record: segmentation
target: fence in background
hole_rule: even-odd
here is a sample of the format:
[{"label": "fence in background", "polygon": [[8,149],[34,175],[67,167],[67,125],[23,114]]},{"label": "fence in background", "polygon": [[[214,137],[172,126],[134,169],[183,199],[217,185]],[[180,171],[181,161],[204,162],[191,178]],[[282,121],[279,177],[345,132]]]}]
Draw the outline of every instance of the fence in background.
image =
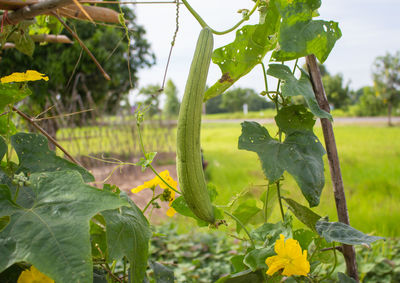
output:
[{"label": "fence in background", "polygon": [[[135,159],[143,156],[140,146],[138,131],[134,117],[128,116],[126,117],[113,117],[103,118],[90,125],[79,127],[58,129],[56,137],[60,144],[85,167],[90,168],[107,165],[108,164],[89,157],[92,156],[99,158],[116,158],[120,160],[133,162]],[[161,154],[175,152],[176,136],[176,121],[158,121],[145,121],[141,128],[144,147],[147,152],[155,151]],[[58,154],[63,155],[60,150]]]}]

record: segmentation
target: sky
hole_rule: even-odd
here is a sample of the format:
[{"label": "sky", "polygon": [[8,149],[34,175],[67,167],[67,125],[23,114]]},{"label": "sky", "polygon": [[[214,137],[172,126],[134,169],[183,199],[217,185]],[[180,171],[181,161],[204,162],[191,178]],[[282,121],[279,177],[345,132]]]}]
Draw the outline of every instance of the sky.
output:
[{"label": "sky", "polygon": [[[342,37],[336,44],[328,58],[324,63],[331,74],[341,73],[345,81],[350,83],[350,87],[355,90],[366,85],[372,85],[371,69],[375,58],[384,55],[388,52],[393,54],[400,49],[400,0],[322,0],[322,4],[319,10],[320,19],[337,21],[342,31]],[[152,68],[141,70],[139,74],[139,87],[143,87],[149,84],[161,84],[175,27],[176,4],[136,4],[135,9],[138,23],[146,29],[146,36],[157,59],[157,63]],[[179,30],[173,51],[167,77],[173,81],[178,89],[178,96],[182,96],[195,46],[201,27],[183,5],[180,5]],[[252,0],[189,0],[190,4],[213,29],[222,30],[229,28],[242,18],[236,11],[244,8],[251,9],[254,4]],[[261,69],[256,67],[253,71],[238,81],[235,86],[244,88],[249,87],[261,93],[264,85]],[[233,41],[235,37],[235,32],[220,36],[214,36],[214,48],[221,47]],[[221,73],[217,65],[211,64],[207,82],[210,86],[220,78]],[[244,24],[254,24],[258,22],[258,14],[254,13],[250,20]],[[268,57],[264,62],[268,65]]]}]

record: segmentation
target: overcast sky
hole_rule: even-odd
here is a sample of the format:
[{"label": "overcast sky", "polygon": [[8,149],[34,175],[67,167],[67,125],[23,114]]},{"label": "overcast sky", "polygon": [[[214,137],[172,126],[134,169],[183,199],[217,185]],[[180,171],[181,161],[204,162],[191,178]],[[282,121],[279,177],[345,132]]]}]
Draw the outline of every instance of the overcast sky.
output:
[{"label": "overcast sky", "polygon": [[[346,81],[350,81],[352,90],[367,85],[372,85],[371,68],[374,59],[378,56],[384,55],[388,52],[393,53],[400,49],[400,0],[322,0],[322,5],[319,10],[321,19],[338,21],[343,35],[336,44],[325,64],[331,74],[342,73]],[[151,84],[161,84],[171,41],[175,28],[175,4],[137,4],[135,8],[137,16],[137,23],[144,26],[147,32],[146,37],[150,43],[157,58],[157,64],[150,69],[139,71],[139,88]],[[182,96],[188,72],[199,32],[201,27],[188,12],[185,7],[180,5],[180,26],[167,77],[171,78],[178,87],[179,95]],[[193,7],[211,27],[217,30],[223,30],[232,26],[242,17],[236,11],[242,8],[251,9],[254,2],[250,0],[188,0]],[[260,68],[256,67],[252,72],[237,82],[235,86],[254,88],[257,92],[261,92],[264,85]],[[233,41],[235,37],[234,33],[221,36],[214,36],[216,49]],[[211,64],[208,80],[210,86],[221,77],[221,73],[217,65]],[[256,12],[246,24],[258,23],[258,16]]]}]

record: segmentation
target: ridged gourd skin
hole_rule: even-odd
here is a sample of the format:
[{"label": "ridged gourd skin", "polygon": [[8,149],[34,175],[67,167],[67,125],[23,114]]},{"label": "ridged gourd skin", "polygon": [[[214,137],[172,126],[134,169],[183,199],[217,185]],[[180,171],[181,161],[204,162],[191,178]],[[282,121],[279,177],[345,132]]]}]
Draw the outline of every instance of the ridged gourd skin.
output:
[{"label": "ridged gourd skin", "polygon": [[177,133],[177,171],[180,188],[185,199],[189,207],[197,217],[207,222],[211,223],[215,222],[213,207],[210,199],[205,180],[202,164],[200,141],[201,118],[203,99],[205,91],[207,77],[213,50],[213,36],[210,29],[204,28],[200,33],[191,65],[179,114]]}]

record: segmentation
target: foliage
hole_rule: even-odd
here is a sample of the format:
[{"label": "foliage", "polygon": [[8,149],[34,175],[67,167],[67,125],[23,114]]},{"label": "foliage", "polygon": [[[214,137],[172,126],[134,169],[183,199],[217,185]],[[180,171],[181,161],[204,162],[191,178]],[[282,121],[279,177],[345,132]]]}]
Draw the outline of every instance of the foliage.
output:
[{"label": "foliage", "polygon": [[377,116],[383,114],[385,109],[385,104],[381,98],[381,97],[377,96],[375,91],[373,87],[367,86],[362,88],[357,91],[357,95],[359,100],[357,105],[356,112],[357,116]]},{"label": "foliage", "polygon": [[[98,108],[100,112],[108,112],[115,113],[122,98],[128,94],[128,90],[132,87],[128,81],[132,80],[134,86],[137,82],[137,73],[141,67],[151,66],[154,62],[154,56],[151,52],[149,44],[145,38],[145,31],[143,27],[135,23],[136,17],[132,10],[122,6],[125,19],[129,21],[130,48],[128,53],[128,41],[125,37],[125,30],[117,28],[99,25],[93,25],[78,21],[71,20],[68,24],[73,26],[79,36],[111,77],[111,81],[106,80],[86,53],[82,53],[82,49],[77,41],[73,45],[63,44],[51,44],[35,47],[34,57],[27,56],[15,50],[3,50],[1,63],[2,67],[2,76],[17,71],[24,71],[26,66],[46,73],[50,79],[46,84],[39,84],[32,86],[33,94],[30,99],[31,105],[35,105],[35,110],[39,112],[48,106],[45,101],[51,101],[50,104],[54,104],[57,100],[61,105],[66,106],[65,111],[74,111],[81,110],[82,105],[89,105]],[[46,16],[52,23],[53,16]],[[65,30],[61,33],[70,36]],[[119,8],[113,5],[109,8]],[[78,104],[79,98],[82,104]]]},{"label": "foliage", "polygon": [[144,100],[140,102],[142,104],[149,108],[148,109],[147,114],[151,117],[155,116],[156,115],[160,115],[161,111],[160,106],[160,99],[161,97],[160,86],[158,85],[151,84],[144,87],[139,90],[139,94],[143,95],[144,96]]},{"label": "foliage", "polygon": [[166,96],[166,100],[165,105],[163,110],[167,117],[175,117],[177,116],[179,112],[180,102],[179,102],[177,93],[178,93],[177,89],[175,85],[172,80],[168,80],[164,91]]},{"label": "foliage", "polygon": [[335,109],[345,109],[351,102],[352,97],[351,96],[349,84],[344,85],[343,78],[342,74],[338,74],[334,75],[327,74],[322,77],[323,85],[329,102],[333,107]]},{"label": "foliage", "polygon": [[400,51],[392,55],[388,53],[384,56],[377,57],[374,62],[373,69],[374,87],[377,94],[382,98],[384,103],[387,105],[388,113],[388,122],[391,126],[391,123],[392,108],[397,105],[400,101]]}]

